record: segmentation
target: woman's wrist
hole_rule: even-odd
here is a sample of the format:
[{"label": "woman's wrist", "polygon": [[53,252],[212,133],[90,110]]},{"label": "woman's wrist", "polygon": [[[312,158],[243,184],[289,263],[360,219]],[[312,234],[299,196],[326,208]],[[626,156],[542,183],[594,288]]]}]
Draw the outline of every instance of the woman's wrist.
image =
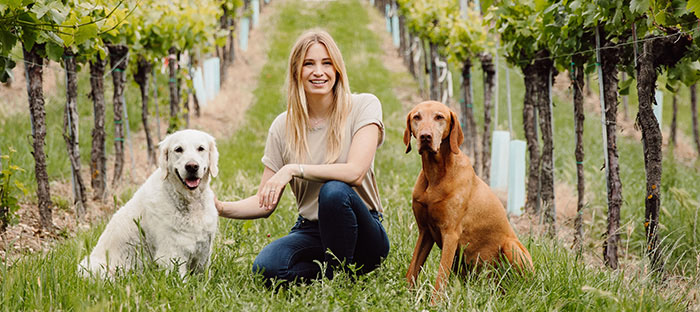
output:
[{"label": "woman's wrist", "polygon": [[304,179],[304,169],[302,164],[286,164],[283,169],[286,169],[289,173],[292,178],[297,178]]}]

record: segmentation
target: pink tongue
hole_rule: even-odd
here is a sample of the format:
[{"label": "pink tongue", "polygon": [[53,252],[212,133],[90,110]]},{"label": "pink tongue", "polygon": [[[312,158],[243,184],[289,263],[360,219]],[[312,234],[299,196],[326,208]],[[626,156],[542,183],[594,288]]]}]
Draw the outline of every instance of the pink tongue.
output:
[{"label": "pink tongue", "polygon": [[192,188],[197,187],[200,182],[201,179],[196,179],[194,180],[185,180],[185,182],[187,185],[187,186]]}]

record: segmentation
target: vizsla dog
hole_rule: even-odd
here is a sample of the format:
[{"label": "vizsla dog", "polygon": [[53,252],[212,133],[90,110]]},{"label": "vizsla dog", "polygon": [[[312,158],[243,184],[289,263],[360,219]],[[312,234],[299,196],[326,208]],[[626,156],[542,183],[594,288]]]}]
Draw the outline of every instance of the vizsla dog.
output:
[{"label": "vizsla dog", "polygon": [[[414,283],[435,242],[442,250],[440,264],[432,300],[436,301],[440,289],[449,277],[451,268],[457,273],[466,274],[469,268],[495,264],[504,258],[520,270],[533,270],[531,256],[516,236],[508,221],[504,207],[486,183],[476,175],[468,157],[461,152],[459,147],[464,138],[456,114],[441,102],[427,101],[419,104],[412,109],[407,116],[407,122],[404,138],[407,154],[411,149],[411,135],[417,139],[418,150],[422,160],[422,168],[413,191],[412,207],[419,232],[418,239],[406,277],[411,288]],[[462,270],[458,271],[460,257]]]}]

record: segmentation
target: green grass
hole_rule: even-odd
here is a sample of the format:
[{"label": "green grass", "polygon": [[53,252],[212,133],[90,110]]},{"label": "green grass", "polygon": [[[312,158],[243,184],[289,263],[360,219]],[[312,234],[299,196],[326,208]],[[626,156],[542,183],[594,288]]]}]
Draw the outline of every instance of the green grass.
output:
[{"label": "green grass", "polygon": [[[391,250],[382,267],[354,281],[342,274],[332,280],[321,280],[308,285],[293,286],[276,291],[267,290],[258,276],[251,274],[251,264],[257,253],[269,242],[286,234],[295,221],[296,209],[290,192],[286,192],[276,212],[267,219],[245,221],[222,219],[210,267],[206,273],[182,278],[156,268],[130,274],[113,281],[82,280],[75,274],[77,264],[93,247],[104,227],[104,223],[61,243],[48,253],[27,255],[15,263],[0,265],[0,310],[130,310],[223,311],[349,311],[464,310],[612,311],[627,310],[660,311],[685,311],[690,290],[699,285],[691,273],[684,278],[663,281],[645,273],[644,261],[616,272],[576,257],[568,247],[544,238],[520,236],[533,257],[537,273],[522,278],[513,276],[501,278],[499,272],[485,272],[463,279],[451,277],[446,293],[450,298],[433,307],[428,305],[437,270],[439,250],[435,247],[414,290],[408,290],[404,277],[411,257],[417,234],[410,206],[410,194],[420,167],[418,154],[405,154],[402,140],[405,112],[392,90],[395,83],[406,83],[418,88],[406,74],[391,73],[381,64],[379,37],[364,28],[375,14],[357,1],[334,1],[329,2],[273,2],[278,12],[271,20],[268,59],[255,92],[256,101],[247,113],[247,117],[234,136],[218,140],[221,156],[219,177],[213,182],[219,198],[234,199],[251,196],[256,190],[263,168],[260,161],[269,124],[275,116],[285,110],[283,86],[287,57],[295,38],[306,28],[322,26],[334,36],[345,56],[353,92],[374,92],[383,103],[386,138],[384,145],[378,150],[375,167],[385,213],[384,225],[390,238]],[[643,208],[633,195],[644,186],[639,143],[621,140],[622,173],[626,200],[622,215],[628,220],[638,220]],[[587,186],[591,196],[587,214],[595,210],[603,211],[604,186],[601,182],[600,156],[587,156]],[[557,178],[572,182],[573,142],[567,142],[566,131],[558,131],[555,140],[557,155]],[[665,167],[664,181],[677,180],[673,185],[686,190],[689,198],[697,198],[697,191],[690,187],[696,172],[679,166],[673,174],[669,166]],[[692,236],[680,223],[689,221],[683,208],[671,206],[664,197],[664,208],[684,218],[661,217],[668,229],[678,229],[678,235]],[[596,117],[589,115],[587,121],[587,155],[601,155],[595,148],[600,127]],[[555,129],[567,129],[571,123],[571,106],[557,101]],[[587,236],[599,235],[603,227],[595,218],[587,227]],[[521,100],[514,96],[514,120],[519,119],[518,106]],[[634,236],[630,254],[640,254],[634,244],[640,239]],[[514,90],[523,90],[516,83],[517,77],[513,74]],[[635,232],[641,231],[641,224],[633,223]],[[698,248],[688,243],[684,248]]]}]

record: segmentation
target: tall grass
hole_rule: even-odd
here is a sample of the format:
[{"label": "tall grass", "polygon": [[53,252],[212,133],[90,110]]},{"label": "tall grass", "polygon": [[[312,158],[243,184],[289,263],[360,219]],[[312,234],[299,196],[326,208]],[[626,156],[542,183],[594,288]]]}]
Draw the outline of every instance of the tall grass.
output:
[{"label": "tall grass", "polygon": [[[439,250],[435,247],[414,290],[408,290],[404,278],[417,236],[415,224],[410,208],[410,194],[420,167],[418,154],[406,154],[401,140],[406,111],[391,90],[395,83],[415,84],[406,74],[389,72],[381,63],[379,37],[365,28],[377,15],[357,1],[305,2],[275,2],[276,12],[269,25],[270,52],[255,93],[256,102],[248,111],[245,123],[232,137],[218,140],[221,155],[219,176],[213,184],[220,199],[246,198],[255,192],[263,169],[261,159],[268,127],[274,117],[285,109],[283,84],[287,57],[295,38],[305,29],[321,25],[333,35],[345,55],[353,92],[374,92],[383,104],[386,139],[376,156],[375,168],[385,213],[384,225],[390,238],[391,250],[388,257],[378,270],[354,279],[342,273],[332,280],[320,280],[307,285],[290,286],[274,291],[264,288],[261,278],[251,273],[251,264],[256,255],[265,245],[288,233],[298,212],[288,191],[274,214],[267,219],[246,221],[221,219],[210,268],[204,274],[189,276],[184,279],[162,270],[154,269],[128,274],[113,281],[82,280],[76,274],[77,263],[93,248],[103,228],[103,224],[62,243],[51,251],[38,255],[28,255],[17,262],[0,266],[0,309],[8,311],[27,310],[133,310],[222,311],[327,311],[484,310],[544,310],[599,311],[618,310],[681,311],[686,310],[687,296],[697,281],[685,281],[690,285],[674,292],[664,291],[666,285],[639,269],[612,271],[585,262],[557,242],[537,237],[520,237],[533,256],[536,273],[523,277],[507,275],[502,278],[499,272],[482,272],[463,279],[453,276],[446,288],[447,299],[432,307],[428,305],[437,270]],[[561,169],[565,162],[560,155]]]}]

